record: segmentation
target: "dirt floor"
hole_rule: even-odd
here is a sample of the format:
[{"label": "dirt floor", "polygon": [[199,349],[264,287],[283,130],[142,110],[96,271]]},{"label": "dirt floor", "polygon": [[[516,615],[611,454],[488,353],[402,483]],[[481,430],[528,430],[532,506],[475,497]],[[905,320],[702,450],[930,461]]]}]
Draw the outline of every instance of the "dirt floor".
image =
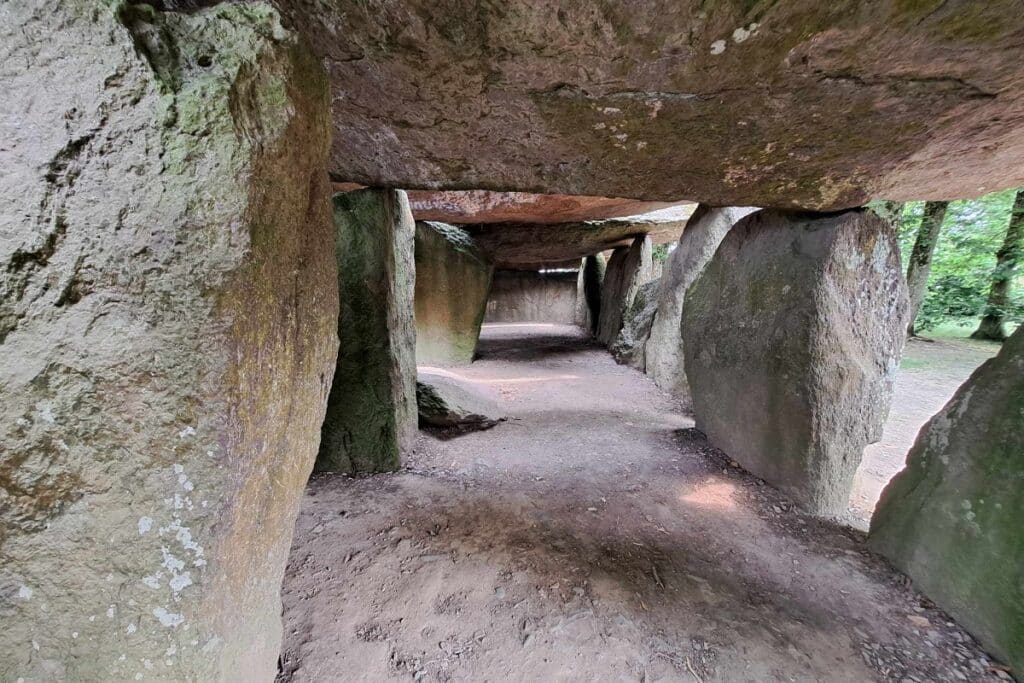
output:
[{"label": "dirt floor", "polygon": [[403,473],[356,479],[322,475],[310,481],[283,586],[285,636],[279,681],[821,681],[988,681],[1002,678],[969,636],[909,588],[902,577],[864,550],[860,532],[821,523],[796,511],[780,494],[733,466],[696,433],[677,405],[642,374],[615,364],[607,352],[568,326],[495,325],[485,328],[479,362],[454,372],[495,396],[510,419],[491,430],[444,440],[423,434]]},{"label": "dirt floor", "polygon": [[933,340],[923,339],[909,339],[897,378],[890,414],[885,424],[882,441],[867,447],[856,477],[850,503],[851,525],[867,531],[872,512],[884,487],[893,476],[903,468],[907,454],[923,425],[946,404],[956,391],[977,367],[997,353],[1000,346],[996,343],[975,341],[967,339],[939,338]]}]

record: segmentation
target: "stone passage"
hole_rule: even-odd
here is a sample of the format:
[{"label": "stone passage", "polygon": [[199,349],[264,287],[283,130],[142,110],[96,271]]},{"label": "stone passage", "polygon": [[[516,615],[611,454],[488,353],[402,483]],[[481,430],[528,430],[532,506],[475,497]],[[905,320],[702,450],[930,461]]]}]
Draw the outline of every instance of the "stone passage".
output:
[{"label": "stone passage", "polygon": [[670,255],[664,268],[657,294],[655,313],[644,348],[644,370],[661,388],[689,401],[689,391],[684,368],[681,331],[682,311],[687,291],[709,262],[728,231],[738,221],[755,209],[739,207],[716,208],[700,205],[687,223],[675,249]]},{"label": "stone passage", "polygon": [[869,544],[912,578],[916,586],[973,633],[991,651],[1008,662],[1015,672],[1024,672],[1024,586],[1021,573],[1024,566],[1024,437],[1022,410],[1024,403],[1024,327],[1007,340],[998,356],[979,368],[946,406],[922,430],[909,455],[906,468],[892,480],[884,492],[872,520]]},{"label": "stone passage", "polygon": [[494,268],[480,252],[467,232],[454,226],[433,222],[417,222],[415,244],[416,285],[415,289],[416,361],[422,365],[462,365],[472,362],[485,312]]},{"label": "stone passage", "polygon": [[416,387],[415,332],[413,317],[415,224],[404,191],[366,189],[334,196],[335,254],[338,263],[340,310],[338,329],[340,346],[315,469],[349,473],[391,471],[399,468],[401,455],[411,445],[416,433]]},{"label": "stone passage", "polygon": [[301,494],[313,464],[336,356],[337,286],[325,161],[331,133],[326,75],[268,4],[222,5],[192,13],[159,13],[142,4],[25,1],[4,4],[0,38],[7,61],[0,117],[0,344],[0,680],[130,681],[158,676],[173,680],[272,681],[280,646],[280,585]]},{"label": "stone passage", "polygon": [[855,210],[830,215],[762,211],[747,217],[730,230],[702,275],[686,293],[682,325],[683,348],[697,426],[717,446],[749,470],[785,492],[814,514],[836,517],[845,511],[853,478],[865,445],[879,438],[903,344],[907,299],[895,236],[890,227],[871,211]]},{"label": "stone passage", "polygon": [[577,271],[566,271],[544,272],[524,270],[500,270],[495,272],[488,301],[485,322],[547,322],[569,324],[574,322],[576,311]]},{"label": "stone passage", "polygon": [[603,344],[610,345],[615,339],[622,327],[624,315],[632,303],[640,286],[650,279],[652,255],[651,239],[643,235],[635,239],[630,247],[616,248],[608,262],[601,290],[601,305],[597,329],[597,338]]}]

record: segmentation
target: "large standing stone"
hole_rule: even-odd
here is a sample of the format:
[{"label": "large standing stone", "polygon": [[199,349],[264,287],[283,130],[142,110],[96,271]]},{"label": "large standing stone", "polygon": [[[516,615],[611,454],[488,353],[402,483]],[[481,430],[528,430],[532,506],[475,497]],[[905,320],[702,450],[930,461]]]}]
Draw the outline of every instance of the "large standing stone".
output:
[{"label": "large standing stone", "polygon": [[684,368],[681,329],[682,311],[687,291],[711,259],[724,237],[737,221],[752,212],[754,208],[738,207],[717,208],[700,205],[686,224],[675,250],[670,254],[660,281],[654,317],[644,348],[644,369],[657,385],[681,398],[689,400],[689,391]]},{"label": "large standing stone", "polygon": [[0,104],[0,543],[0,674],[2,680],[130,681],[134,680],[271,681],[280,647],[280,586],[301,495],[314,461],[336,354],[337,286],[325,160],[331,134],[325,72],[264,3],[226,4],[191,13],[159,12],[144,4],[28,0],[0,5],[0,48],[4,88]]},{"label": "large standing stone", "polygon": [[697,425],[713,443],[753,473],[781,489],[813,513],[834,517],[845,511],[852,481],[864,447],[879,438],[891,395],[894,376],[902,349],[907,299],[895,236],[890,226],[870,211],[856,210],[829,215],[762,211],[745,218],[729,231],[705,271],[686,293],[682,325],[683,347]]},{"label": "large standing stone", "polygon": [[906,468],[893,479],[883,493],[872,520],[869,544],[912,578],[916,586],[974,634],[991,651],[1008,662],[1015,673],[1024,672],[1024,534],[1024,326],[1005,342],[999,355],[979,368],[942,410],[922,430],[908,456]]},{"label": "large standing stone", "polygon": [[398,470],[402,453],[410,447],[416,435],[416,377],[414,313],[414,245],[415,225],[404,191],[366,189],[334,196],[335,251],[339,272],[340,313],[338,322],[339,354],[323,427],[316,470],[352,473]]},{"label": "large standing stone", "polygon": [[460,431],[485,430],[495,426],[506,418],[501,417],[497,401],[478,388],[449,375],[435,372],[420,372],[417,379],[416,393],[419,416],[419,422],[422,426]]},{"label": "large standing stone", "polygon": [[415,244],[416,281],[415,286],[416,362],[422,365],[462,365],[472,363],[485,313],[494,268],[478,250],[469,234],[457,227],[436,222],[417,222]]},{"label": "large standing stone", "polygon": [[658,292],[660,288],[660,278],[642,284],[624,316],[622,328],[610,348],[611,353],[619,363],[628,365],[642,372],[645,370],[646,361],[645,354],[645,344],[649,336],[655,315]]},{"label": "large standing stone", "polygon": [[576,293],[578,273],[570,271],[557,270],[550,272],[515,270],[497,270],[494,275],[486,311],[485,322],[540,322],[574,324],[576,312]]},{"label": "large standing stone", "polygon": [[606,267],[605,259],[603,254],[598,254],[583,257],[577,279],[576,304],[575,323],[587,330],[592,334],[596,334],[601,304],[601,293]]},{"label": "large standing stone", "polygon": [[625,313],[632,304],[634,298],[641,285],[650,280],[652,249],[650,238],[643,236],[638,236],[629,248],[622,247],[615,249],[608,261],[601,292],[601,305],[598,323],[597,338],[603,344],[610,345],[621,330]]}]

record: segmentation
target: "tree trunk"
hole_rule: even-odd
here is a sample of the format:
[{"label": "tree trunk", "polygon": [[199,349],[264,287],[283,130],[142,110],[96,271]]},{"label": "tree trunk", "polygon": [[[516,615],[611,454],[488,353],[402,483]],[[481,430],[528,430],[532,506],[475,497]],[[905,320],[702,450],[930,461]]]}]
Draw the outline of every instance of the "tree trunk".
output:
[{"label": "tree trunk", "polygon": [[925,297],[932,258],[948,205],[946,201],[925,202],[924,211],[909,261],[907,273],[907,283],[910,299],[908,336],[915,336],[914,322]]},{"label": "tree trunk", "polygon": [[1003,341],[1008,337],[1005,326],[1005,314],[1009,301],[1011,284],[1019,261],[1024,250],[1024,187],[1017,192],[1003,245],[997,253],[997,262],[993,273],[990,291],[984,315],[977,330],[970,336],[975,339],[985,339]]}]

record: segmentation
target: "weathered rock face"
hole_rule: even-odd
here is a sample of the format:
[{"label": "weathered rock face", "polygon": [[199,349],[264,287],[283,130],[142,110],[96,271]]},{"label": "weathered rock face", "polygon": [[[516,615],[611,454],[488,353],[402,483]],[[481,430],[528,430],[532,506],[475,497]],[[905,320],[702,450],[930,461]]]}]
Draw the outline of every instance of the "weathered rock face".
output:
[{"label": "weathered rock face", "polygon": [[682,324],[683,348],[697,426],[713,443],[753,473],[781,489],[813,513],[833,517],[845,511],[852,481],[864,447],[880,436],[903,343],[907,299],[895,236],[891,228],[871,211],[857,210],[828,215],[762,211],[746,217],[730,230],[702,274],[686,293]]},{"label": "weathered rock face", "polygon": [[479,246],[499,269],[538,269],[554,262],[574,260],[606,250],[630,246],[637,235],[649,235],[652,244],[672,243],[678,239],[693,209],[690,204],[639,217],[549,225],[505,223],[467,226]]},{"label": "weathered rock face", "polygon": [[577,272],[496,271],[493,279],[484,322],[541,322],[573,324],[575,320]]},{"label": "weathered rock face", "polygon": [[485,312],[494,268],[479,251],[468,233],[456,227],[434,222],[416,222],[415,256],[416,276],[415,288],[416,360],[419,365],[460,365],[472,362]]},{"label": "weathered rock face", "polygon": [[416,392],[419,414],[419,422],[421,426],[450,430],[463,431],[484,430],[495,426],[504,419],[495,400],[482,391],[452,377],[438,373],[420,372],[416,387]]},{"label": "weathered rock face", "polygon": [[645,344],[651,332],[651,326],[654,320],[660,287],[660,278],[645,283],[639,288],[633,301],[624,316],[622,329],[609,349],[618,363],[628,365],[642,372],[646,367]]},{"label": "weathered rock face", "polygon": [[596,335],[601,303],[601,293],[606,267],[605,259],[603,254],[595,254],[582,259],[578,273],[577,282],[575,323]]},{"label": "weathered rock face", "polygon": [[[693,0],[644,0],[627,4],[585,0],[570,5],[513,0],[483,7],[473,0],[450,0],[441,9],[426,0],[400,0],[387,4],[281,2],[316,45],[331,72],[335,127],[332,173],[336,179],[406,188],[487,189],[704,201],[712,205],[836,208],[864,205],[870,197],[894,199],[953,198],[1024,184],[1024,64],[1020,36],[1024,23],[1017,0],[890,2],[786,0],[766,4]],[[956,173],[949,173],[949,159],[957,159]]]},{"label": "weathered rock face", "polygon": [[993,653],[1006,660],[1015,673],[1024,671],[1024,586],[1021,582],[1021,568],[1024,564],[1024,542],[1021,535],[1024,512],[1024,440],[1021,416],[1024,408],[1024,327],[1005,342],[1000,354],[977,370],[943,409],[922,430],[908,456],[906,468],[892,480],[884,492],[873,516],[869,544],[912,578],[916,586],[975,635]]},{"label": "weathered rock face", "polygon": [[349,473],[398,470],[402,453],[411,446],[416,434],[416,377],[414,312],[414,222],[404,191],[367,189],[334,196],[335,254],[338,263],[340,311],[338,323],[339,352],[315,469]]},{"label": "weathered rock face", "polygon": [[650,238],[637,237],[629,248],[616,248],[608,261],[601,292],[601,305],[598,323],[597,338],[602,344],[610,345],[622,328],[624,317],[641,285],[650,280],[650,274],[652,254]]},{"label": "weathered rock face", "polygon": [[4,680],[273,680],[280,643],[280,585],[299,501],[315,457],[336,351],[337,290],[325,159],[330,132],[328,87],[321,66],[280,23],[274,10],[265,4],[225,5],[191,14],[159,14],[144,6],[27,0],[0,6],[4,93],[0,108],[0,345],[0,677]]},{"label": "weathered rock face", "polygon": [[664,268],[656,298],[656,310],[644,348],[644,368],[658,386],[687,401],[689,396],[683,358],[681,327],[683,305],[687,291],[709,262],[728,231],[735,223],[755,209],[733,207],[715,208],[702,205],[694,212],[683,231],[675,250],[670,254]]},{"label": "weathered rock face", "polygon": [[464,191],[413,191],[409,193],[410,206],[416,219],[458,224],[511,223],[528,223],[551,224],[601,220],[633,216],[674,206],[676,202],[650,202],[631,199],[553,194],[535,194],[519,192],[494,192],[483,190]]}]

